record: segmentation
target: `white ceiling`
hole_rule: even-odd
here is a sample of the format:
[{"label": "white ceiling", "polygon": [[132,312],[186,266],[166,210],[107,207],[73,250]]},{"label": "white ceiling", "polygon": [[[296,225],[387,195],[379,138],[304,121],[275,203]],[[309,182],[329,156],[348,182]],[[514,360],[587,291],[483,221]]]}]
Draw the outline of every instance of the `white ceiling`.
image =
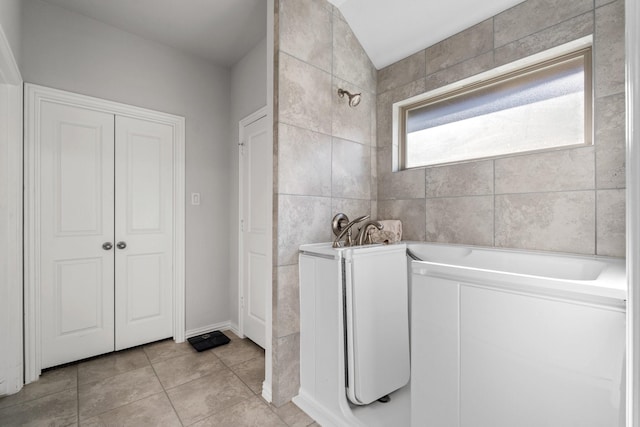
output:
[{"label": "white ceiling", "polygon": [[519,3],[523,0],[405,0],[329,0],[339,8],[377,69],[382,68],[436,43]]},{"label": "white ceiling", "polygon": [[57,5],[137,35],[193,54],[225,67],[232,66],[256,45],[266,34],[267,0],[43,0],[49,3]]},{"label": "white ceiling", "polygon": [[[159,42],[204,58],[222,66],[231,67],[266,35],[267,0],[43,0],[49,3],[57,5],[148,39]],[[329,0],[340,9],[375,66],[380,69],[425,48],[523,1],[519,0],[411,0]]]}]

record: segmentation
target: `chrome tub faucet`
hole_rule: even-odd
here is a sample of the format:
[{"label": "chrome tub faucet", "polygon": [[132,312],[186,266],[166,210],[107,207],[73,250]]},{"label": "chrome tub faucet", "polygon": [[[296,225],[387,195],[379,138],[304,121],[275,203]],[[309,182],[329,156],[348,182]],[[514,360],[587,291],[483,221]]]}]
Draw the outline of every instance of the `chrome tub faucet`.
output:
[{"label": "chrome tub faucet", "polygon": [[352,233],[352,228],[354,225],[364,221],[370,218],[370,215],[365,215],[357,218],[349,222],[348,218],[345,214],[339,213],[333,218],[332,222],[333,232],[337,236],[333,243],[332,247],[335,248],[343,247],[341,241],[346,235],[346,239],[344,243],[344,247],[353,246]]}]

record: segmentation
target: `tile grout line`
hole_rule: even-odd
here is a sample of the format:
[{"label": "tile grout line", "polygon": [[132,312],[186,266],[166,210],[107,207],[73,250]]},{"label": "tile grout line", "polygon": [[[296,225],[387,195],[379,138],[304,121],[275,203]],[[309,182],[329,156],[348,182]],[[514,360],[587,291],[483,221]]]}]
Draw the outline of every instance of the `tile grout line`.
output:
[{"label": "tile grout line", "polygon": [[[105,414],[114,410],[120,409],[143,400],[161,393],[162,392],[158,392],[139,398],[118,406],[95,414],[90,417],[86,418],[85,421]],[[144,369],[148,366],[145,366],[116,374],[98,381],[92,381],[98,383],[99,382],[113,378],[116,376],[128,373],[137,370]],[[164,388],[157,375],[145,351],[144,353],[149,363],[148,367],[151,367],[154,374],[159,383],[164,391]],[[79,409],[78,407],[78,422],[80,425]],[[89,384],[92,382],[88,382],[84,384]],[[181,421],[178,416],[179,421]]]},{"label": "tile grout line", "polygon": [[[219,410],[207,415],[204,417],[196,420],[190,424],[186,425],[178,415],[178,417],[183,427],[188,427],[205,420],[210,418],[221,412],[234,407],[248,400],[252,397],[257,396],[253,392],[231,368],[227,366],[223,363],[224,368],[239,379],[249,390],[251,392],[251,396],[241,400],[237,403]],[[181,386],[185,384],[188,384],[200,379],[213,376],[216,373],[211,373],[171,388],[170,390]],[[173,403],[169,397],[169,400],[173,408]],[[175,406],[174,409],[175,412]]]},{"label": "tile grout line", "polygon": [[[92,382],[98,382],[107,380],[116,376],[128,373],[137,370],[146,368],[147,366],[151,368],[162,389],[170,403],[180,422],[183,425],[182,421],[176,411],[171,400],[168,395],[164,386],[160,380],[148,355],[143,346],[141,346],[142,352],[147,360],[148,365],[115,374],[105,378]],[[103,415],[109,412],[138,402],[161,393],[162,392],[158,392],[127,403],[96,414],[86,419],[89,419]],[[173,359],[183,355],[176,356],[157,360],[158,363]],[[79,375],[77,378],[78,387],[79,389]],[[79,404],[78,406],[78,421],[79,419]],[[92,383],[90,382],[84,383],[86,384]],[[78,399],[79,401],[79,394]]]},{"label": "tile grout line", "polygon": [[[212,372],[178,385],[168,388],[166,388],[159,378],[152,362],[149,362],[161,386],[180,422],[183,427],[187,427],[179,415],[171,399],[168,394],[168,392],[174,389],[204,378],[210,377],[216,374],[216,372]],[[241,382],[246,385],[238,375],[216,354],[211,349],[206,351],[218,360],[224,369],[230,372],[240,379]],[[195,421],[188,425],[193,425],[216,414],[212,413],[201,419]],[[155,362],[159,363],[179,357],[184,356],[184,355],[177,356],[166,359],[161,359]],[[247,386],[254,397],[255,393]],[[242,338],[238,340],[242,343]],[[234,404],[230,407],[236,406]],[[244,399],[243,402],[248,399]]]},{"label": "tile grout line", "polygon": [[[56,394],[75,389],[77,390],[77,378],[75,386],[71,386],[40,395],[40,396],[28,399],[29,400],[19,401],[0,408],[0,412],[12,407],[32,402],[36,400]],[[3,399],[14,395],[8,395],[0,397],[0,401]],[[15,394],[19,394],[19,392]]]},{"label": "tile grout line", "polygon": [[355,143],[360,145],[369,146],[374,146],[369,137],[370,142],[357,141],[352,139],[340,137],[340,136],[333,135],[333,130],[331,133],[327,133],[320,131],[308,128],[302,127],[301,125],[293,123],[286,121],[279,120],[278,123],[281,124],[304,131],[314,133],[320,135],[327,136],[333,138],[340,139],[344,141]]},{"label": "tile grout line", "polygon": [[[76,390],[76,408],[74,417],[79,425],[83,421],[84,421],[103,416],[113,411],[116,411],[151,397],[158,396],[161,392],[154,393],[108,409],[100,411],[87,417],[85,420],[80,420],[80,404],[79,399],[80,389],[80,380],[79,369],[80,363],[73,363],[70,367],[74,372],[76,376],[76,380],[72,382],[70,386],[28,401],[17,403],[14,405],[7,406],[7,408],[23,404],[58,393],[74,390]],[[184,426],[184,424],[177,412],[172,402],[167,393],[167,389],[161,381],[155,367],[146,351],[142,351],[146,362],[145,366],[119,373],[100,380],[94,381],[95,384],[101,381],[108,380],[116,376],[128,373],[135,370],[144,369],[151,367],[156,379],[161,386],[162,392],[167,398],[175,413],[180,424]],[[216,354],[210,351],[211,357],[219,362],[227,370],[232,372],[248,388],[250,388],[231,367],[227,366]],[[178,355],[167,359],[156,361],[159,363],[182,356]],[[258,358],[258,356],[251,358],[245,362]],[[251,396],[257,396],[251,389]],[[90,381],[83,384],[90,384]]]},{"label": "tile grout line", "polygon": [[103,412],[101,412],[85,419],[84,421],[86,421],[94,418],[99,417],[108,413],[115,410],[121,409],[149,398],[157,395],[162,394],[162,392],[158,392],[147,396],[145,396],[139,399],[134,400],[125,404],[109,409]]},{"label": "tile grout line", "polygon": [[[495,39],[494,41],[494,51],[498,49],[511,44],[522,40],[526,38],[534,36],[551,29],[560,25],[565,24],[570,21],[577,18],[591,13],[594,14],[597,8],[593,7],[592,9],[574,15],[553,24],[542,28],[537,29],[537,31],[529,34],[523,35],[516,39],[502,44],[498,46],[495,45]],[[494,25],[494,32],[495,30],[495,23]],[[595,31],[595,24],[594,26],[594,33]],[[493,37],[495,38],[495,32]],[[612,2],[615,1],[617,0],[612,0]],[[493,18],[495,18],[496,14]]]},{"label": "tile grout line", "polygon": [[176,409],[164,385],[160,379],[156,371],[154,366],[145,350],[143,352],[149,363],[149,366],[151,366],[152,370],[162,389],[164,394],[168,401],[178,420],[183,427],[184,427],[184,423],[181,418]]},{"label": "tile grout line", "polygon": [[[236,377],[240,380],[241,383],[245,385],[251,392],[252,396],[239,402],[235,405],[231,406],[232,407],[236,406],[241,403],[249,400],[254,397],[258,398],[262,402],[267,406],[269,410],[281,420],[284,424],[288,426],[288,425],[273,409],[271,404],[263,399],[260,391],[257,393],[253,391],[249,385],[240,376],[233,368],[248,362],[256,359],[260,359],[264,362],[265,354],[258,356],[254,357],[242,362],[235,364],[234,367],[227,365],[221,358],[220,360],[225,367],[227,369]],[[216,415],[213,414],[209,416]]]},{"label": "tile grout line", "polygon": [[279,415],[276,411],[277,408],[270,403],[266,403],[269,410],[277,417],[281,420],[284,425],[289,426],[291,425],[285,421],[284,418]]},{"label": "tile grout line", "polygon": [[[252,390],[249,384],[242,379],[239,374],[237,374],[235,370],[233,368],[229,367],[229,368],[240,380],[246,386],[251,390],[253,394],[257,396],[261,396],[260,391],[257,393]],[[253,358],[252,358],[240,363],[239,363],[234,366],[239,366],[245,363],[252,361],[256,359],[261,359],[264,365],[264,356],[257,356]]]},{"label": "tile grout line", "polygon": [[[625,188],[609,188],[605,189],[589,188],[584,189],[559,190],[543,191],[515,192],[496,193],[476,194],[443,196],[427,197],[427,199],[447,199],[468,198],[481,197],[496,196],[494,197],[503,196],[535,195],[567,193],[573,193],[590,192],[602,190],[625,190]],[[391,199],[388,201],[403,200],[416,200],[414,199]]]}]

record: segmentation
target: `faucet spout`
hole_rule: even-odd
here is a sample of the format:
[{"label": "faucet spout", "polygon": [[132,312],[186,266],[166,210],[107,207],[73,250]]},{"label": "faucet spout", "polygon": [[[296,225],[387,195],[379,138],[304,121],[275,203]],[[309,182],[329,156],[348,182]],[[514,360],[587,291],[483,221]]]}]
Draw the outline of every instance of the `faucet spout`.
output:
[{"label": "faucet spout", "polygon": [[367,243],[371,243],[371,239],[370,232],[371,228],[377,228],[378,230],[382,230],[383,226],[380,222],[376,221],[368,221],[360,228],[356,238],[356,245],[360,246],[365,244],[367,239],[370,241]]}]

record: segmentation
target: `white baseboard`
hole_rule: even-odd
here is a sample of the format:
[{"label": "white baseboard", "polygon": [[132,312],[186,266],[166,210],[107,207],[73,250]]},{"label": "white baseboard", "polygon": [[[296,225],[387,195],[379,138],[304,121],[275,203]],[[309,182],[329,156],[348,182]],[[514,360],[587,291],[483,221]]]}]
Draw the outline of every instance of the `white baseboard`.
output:
[{"label": "white baseboard", "polygon": [[228,328],[226,329],[229,330],[239,337],[241,338],[245,338],[244,334],[241,333],[239,328],[236,324],[230,323]]},{"label": "white baseboard", "polygon": [[350,427],[346,420],[340,418],[340,415],[333,414],[329,408],[327,408],[318,402],[312,397],[300,390],[300,393],[292,399],[292,402],[316,422],[321,425],[340,427]]},{"label": "white baseboard", "polygon": [[270,403],[272,402],[272,394],[271,385],[264,381],[262,385],[262,396],[264,400]]},{"label": "white baseboard", "polygon": [[185,333],[186,338],[189,338],[209,332],[216,330],[230,330],[235,333],[236,333],[231,326],[229,320],[224,322],[220,322],[215,324],[208,325],[198,328],[187,330]]}]

